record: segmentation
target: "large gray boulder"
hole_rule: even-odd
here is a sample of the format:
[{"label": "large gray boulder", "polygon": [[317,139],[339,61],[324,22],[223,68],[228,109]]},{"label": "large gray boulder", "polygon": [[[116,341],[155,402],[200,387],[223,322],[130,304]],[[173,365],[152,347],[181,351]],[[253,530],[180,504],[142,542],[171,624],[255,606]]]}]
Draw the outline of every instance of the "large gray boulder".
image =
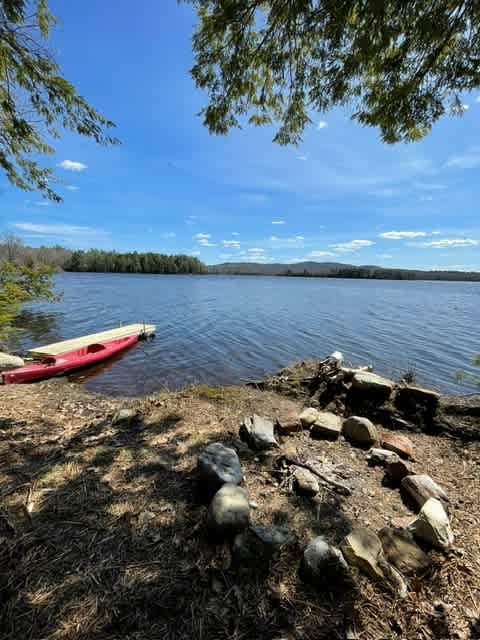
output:
[{"label": "large gray boulder", "polygon": [[364,527],[357,527],[343,539],[340,548],[346,561],[350,564],[357,567],[372,578],[381,579],[385,577],[385,575],[381,565],[384,560],[383,548],[379,537],[372,531]]},{"label": "large gray boulder", "polygon": [[329,544],[321,535],[309,543],[304,552],[302,569],[306,578],[316,583],[327,586],[332,586],[336,583],[344,581],[349,574],[348,566],[340,550]]},{"label": "large gray boulder", "polygon": [[408,530],[401,528],[386,527],[379,531],[378,535],[381,541],[384,553],[388,561],[403,573],[408,574],[413,573],[427,569],[431,562],[429,557],[414,541],[412,535]]},{"label": "large gray boulder", "polygon": [[217,491],[225,484],[229,484],[238,485],[243,481],[243,476],[239,458],[235,450],[227,447],[220,443],[216,442],[208,445],[199,455],[197,461],[197,471],[198,487],[200,491],[211,495]]},{"label": "large gray boulder", "polygon": [[11,355],[1,352],[0,353],[0,371],[5,371],[21,367],[25,364],[23,359],[17,356]]},{"label": "large gray boulder", "polygon": [[355,416],[352,416],[344,420],[342,432],[346,439],[353,443],[362,446],[370,446],[379,441],[379,434],[376,427],[368,418]]},{"label": "large gray boulder", "polygon": [[410,524],[408,528],[414,536],[430,544],[435,547],[443,549],[449,548],[454,543],[454,538],[448,517],[442,504],[437,498],[431,498],[426,501],[415,520]]},{"label": "large gray boulder", "polygon": [[407,586],[400,572],[386,560],[380,538],[372,531],[363,527],[358,527],[345,537],[340,546],[342,552],[346,560],[350,565],[355,566],[375,580],[380,580],[396,596],[404,599],[407,595]]},{"label": "large gray boulder", "polygon": [[319,412],[315,421],[310,428],[310,433],[313,438],[317,438],[336,439],[340,436],[342,428],[342,419],[335,414],[328,412]]},{"label": "large gray boulder", "polygon": [[433,498],[438,499],[444,503],[448,503],[449,499],[446,493],[430,476],[423,474],[418,474],[416,475],[408,475],[402,480],[401,485],[402,489],[414,502],[418,508],[422,507],[428,499]]},{"label": "large gray boulder", "polygon": [[215,495],[209,507],[207,518],[207,523],[210,529],[215,533],[219,535],[233,535],[245,529],[249,526],[250,512],[250,505],[247,491],[240,487],[230,484],[225,484]]},{"label": "large gray boulder", "polygon": [[395,387],[395,383],[374,373],[365,371],[362,371],[355,374],[352,380],[352,388],[354,391],[363,393],[366,395],[380,396],[385,399],[389,398]]},{"label": "large gray boulder", "polygon": [[258,451],[263,451],[280,447],[274,436],[274,423],[270,419],[261,417],[255,414],[247,417],[241,425],[239,434],[241,439],[247,443],[251,449]]}]

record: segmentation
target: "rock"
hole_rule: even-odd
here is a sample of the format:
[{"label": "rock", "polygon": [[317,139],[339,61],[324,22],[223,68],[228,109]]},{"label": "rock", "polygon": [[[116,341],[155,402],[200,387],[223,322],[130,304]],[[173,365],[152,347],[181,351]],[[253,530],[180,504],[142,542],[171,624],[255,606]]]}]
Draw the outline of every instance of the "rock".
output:
[{"label": "rock", "polygon": [[342,419],[338,416],[332,413],[326,412],[319,412],[317,418],[310,428],[310,433],[313,438],[322,438],[337,439],[341,433],[342,427]]},{"label": "rock", "polygon": [[294,472],[294,480],[296,489],[298,493],[311,497],[316,495],[320,490],[319,483],[316,477],[313,473],[306,469],[302,467],[295,467]]},{"label": "rock", "polygon": [[366,366],[358,367],[355,368],[349,367],[342,367],[340,371],[343,375],[345,380],[351,381],[354,376],[358,373],[369,372],[373,372],[373,367],[370,365]]},{"label": "rock", "polygon": [[344,357],[342,353],[338,351],[334,351],[327,359],[327,362],[335,367],[335,368],[340,369],[343,365],[344,361]]},{"label": "rock", "polygon": [[274,425],[272,421],[254,414],[253,416],[245,418],[245,419],[240,428],[240,438],[246,442],[254,450],[260,451],[280,447],[274,436]]},{"label": "rock", "polygon": [[409,438],[399,433],[391,433],[383,432],[381,438],[382,448],[395,452],[402,458],[409,458],[413,457],[413,444]]},{"label": "rock", "polygon": [[388,426],[394,430],[398,430],[415,431],[422,430],[411,422],[397,416],[397,415],[393,414],[388,418],[388,422],[389,422]]},{"label": "rock", "polygon": [[114,415],[112,421],[112,425],[119,424],[130,424],[141,419],[141,414],[137,410],[129,408],[122,408],[117,411]]},{"label": "rock", "polygon": [[197,461],[197,476],[199,489],[204,492],[211,495],[216,492],[225,484],[237,485],[242,482],[243,476],[239,458],[237,454],[233,449],[226,447],[222,444],[217,442],[208,445],[200,454]]},{"label": "rock", "polygon": [[436,484],[430,476],[423,474],[419,475],[409,475],[404,478],[401,483],[402,489],[408,496],[412,498],[416,505],[421,508],[429,498],[434,498],[438,499],[448,504],[449,499],[445,491],[440,486]]},{"label": "rock", "polygon": [[393,486],[400,486],[401,482],[406,476],[413,475],[414,473],[405,461],[401,460],[398,457],[397,460],[390,461],[386,463],[385,468],[385,479],[387,483]]},{"label": "rock", "polygon": [[451,546],[454,542],[454,538],[448,517],[442,504],[437,498],[431,498],[426,501],[417,517],[409,526],[409,531],[418,538],[429,543],[435,547],[445,549]]},{"label": "rock", "polygon": [[237,533],[247,528],[249,524],[249,518],[250,510],[248,494],[246,490],[233,484],[224,484],[222,488],[216,493],[210,505],[207,517],[207,522],[210,529],[216,533],[222,535],[228,535]]},{"label": "rock", "polygon": [[415,386],[408,385],[399,389],[396,396],[401,395],[408,397],[413,397],[415,400],[423,402],[429,402],[434,404],[438,403],[441,396],[441,394],[433,390]]},{"label": "rock", "polygon": [[290,544],[295,540],[287,528],[274,526],[268,527],[258,525],[256,526],[251,526],[244,531],[236,535],[233,542],[232,551],[235,559],[238,563],[253,566],[257,566],[259,562],[270,561],[273,557],[285,545]]},{"label": "rock", "polygon": [[346,439],[356,444],[368,446],[373,444],[379,440],[379,435],[375,426],[368,418],[352,416],[344,420],[342,432]]},{"label": "rock", "polygon": [[376,400],[384,399],[385,400],[389,398],[395,387],[395,383],[392,381],[370,372],[362,371],[354,375],[352,381],[352,390],[363,393],[369,396],[374,396]]},{"label": "rock", "polygon": [[1,352],[0,353],[0,371],[5,371],[25,366],[25,363],[23,359],[17,356],[11,355]]},{"label": "rock", "polygon": [[406,598],[408,594],[408,588],[406,583],[401,573],[392,565],[385,561],[382,564],[382,568],[384,572],[386,585],[389,587],[393,594],[402,599]]},{"label": "rock", "polygon": [[414,386],[405,386],[398,389],[395,398],[395,405],[408,414],[415,414],[418,405],[422,405],[424,409],[429,408],[433,413],[436,409],[439,403],[440,398],[440,394],[434,391],[420,387]]},{"label": "rock", "polygon": [[304,428],[309,428],[316,420],[320,412],[316,409],[311,407],[303,410],[299,416],[299,420]]},{"label": "rock", "polygon": [[348,566],[340,550],[333,546],[327,543],[323,537],[317,537],[308,545],[304,551],[302,568],[306,578],[318,584],[331,586],[337,582],[343,582],[349,575],[349,571]]},{"label": "rock", "polygon": [[404,599],[407,595],[407,586],[402,576],[397,569],[387,562],[383,552],[382,544],[379,537],[372,531],[363,527],[358,527],[351,532],[342,542],[340,546],[344,556],[348,563],[357,567],[372,578],[382,581],[386,587],[398,597]]},{"label": "rock", "polygon": [[379,531],[378,535],[381,541],[384,553],[388,561],[403,573],[410,574],[427,569],[431,563],[429,556],[414,542],[412,535],[407,529],[386,527]]},{"label": "rock", "polygon": [[398,456],[395,452],[385,449],[376,448],[372,448],[367,452],[366,458],[370,466],[386,466],[387,463],[391,462],[395,462],[399,460]]},{"label": "rock", "polygon": [[347,562],[352,565],[357,567],[373,578],[381,579],[385,577],[384,572],[381,567],[382,561],[384,561],[383,551],[381,542],[378,536],[372,531],[363,527],[358,527],[345,537],[340,546],[340,548]]},{"label": "rock", "polygon": [[462,439],[472,439],[476,440],[480,439],[480,393],[467,396],[441,396],[438,411],[433,421],[432,428],[435,433],[447,432]]},{"label": "rock", "polygon": [[299,418],[297,414],[293,413],[281,418],[277,418],[276,425],[275,425],[277,430],[280,435],[290,435],[298,432],[302,430],[302,425]]}]

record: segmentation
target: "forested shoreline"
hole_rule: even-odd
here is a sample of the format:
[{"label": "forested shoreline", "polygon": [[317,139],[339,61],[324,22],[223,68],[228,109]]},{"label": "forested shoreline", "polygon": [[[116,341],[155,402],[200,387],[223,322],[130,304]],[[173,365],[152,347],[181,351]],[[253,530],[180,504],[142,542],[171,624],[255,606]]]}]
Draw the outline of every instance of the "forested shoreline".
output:
[{"label": "forested shoreline", "polygon": [[51,247],[31,247],[24,244],[21,239],[16,236],[9,234],[0,239],[0,263],[7,262],[20,265],[33,266],[37,265],[50,266],[60,270],[71,272],[101,272],[124,273],[179,274],[198,274],[207,273],[207,268],[197,257],[185,255],[170,255],[151,252],[132,252],[124,253],[94,249],[73,251],[58,245]]},{"label": "forested shoreline", "polygon": [[433,270],[429,271],[374,266],[358,266],[340,263],[301,262],[293,264],[251,263],[226,263],[206,266],[198,257],[181,254],[171,255],[152,252],[120,252],[95,249],[83,250],[70,250],[58,245],[51,247],[31,247],[24,244],[20,238],[9,234],[0,239],[0,263],[5,262],[28,266],[49,266],[59,271],[74,272],[109,273],[170,274],[193,274],[310,277],[361,279],[465,281],[476,282],[480,281],[480,272],[473,272]]},{"label": "forested shoreline", "polygon": [[151,252],[141,253],[136,252],[120,253],[113,251],[92,250],[85,251],[73,251],[62,267],[69,272],[91,272],[124,273],[165,274],[200,274],[208,272],[206,266],[196,257],[185,255],[168,255]]}]

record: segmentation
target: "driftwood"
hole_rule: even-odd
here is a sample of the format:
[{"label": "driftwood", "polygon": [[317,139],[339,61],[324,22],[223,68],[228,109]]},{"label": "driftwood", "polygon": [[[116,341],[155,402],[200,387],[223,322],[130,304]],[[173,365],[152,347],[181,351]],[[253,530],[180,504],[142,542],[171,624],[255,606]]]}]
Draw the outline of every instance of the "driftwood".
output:
[{"label": "driftwood", "polygon": [[339,493],[343,495],[348,496],[352,494],[352,489],[346,485],[333,478],[332,471],[329,472],[321,468],[323,466],[319,461],[313,460],[302,461],[293,457],[285,456],[284,458],[287,463],[291,465],[294,465],[305,468],[312,472],[319,480],[322,484],[326,485],[330,488],[334,488]]}]

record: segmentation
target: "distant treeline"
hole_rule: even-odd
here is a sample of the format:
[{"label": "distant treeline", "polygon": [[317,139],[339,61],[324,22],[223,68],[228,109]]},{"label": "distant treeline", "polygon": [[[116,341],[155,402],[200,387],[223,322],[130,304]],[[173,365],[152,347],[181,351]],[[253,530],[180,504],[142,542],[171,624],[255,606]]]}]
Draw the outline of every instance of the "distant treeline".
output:
[{"label": "distant treeline", "polygon": [[476,272],[442,271],[423,271],[385,268],[355,267],[355,266],[338,269],[325,274],[315,274],[311,273],[306,270],[302,273],[293,273],[287,269],[282,275],[296,277],[316,277],[339,278],[366,279],[399,280],[432,280],[455,281],[480,281],[480,273]]},{"label": "distant treeline", "polygon": [[12,234],[6,234],[0,237],[0,263],[5,261],[23,265],[32,265],[37,264],[54,266],[58,269],[62,269],[64,264],[70,257],[72,252],[60,246],[34,248],[25,245],[21,239]]},{"label": "distant treeline", "polygon": [[197,274],[206,273],[207,269],[198,258],[185,255],[167,255],[150,252],[146,253],[133,252],[129,253],[118,253],[114,251],[92,250],[85,251],[73,251],[62,267],[65,271],[78,272],[101,272],[126,273],[173,274]]},{"label": "distant treeline", "polygon": [[148,273],[157,274],[201,274],[207,272],[207,268],[198,258],[185,255],[167,255],[150,252],[146,253],[133,252],[129,253],[120,253],[93,249],[86,251],[71,251],[60,246],[35,248],[27,246],[16,236],[11,234],[0,236],[0,264],[5,261],[11,262],[22,265],[33,265],[38,264],[54,266],[59,270],[78,272]]},{"label": "distant treeline", "polygon": [[270,263],[224,263],[209,267],[209,272],[219,274],[256,276],[260,275],[277,276],[339,278],[395,280],[433,280],[456,281],[480,281],[480,272],[446,271],[441,270],[429,271],[395,268],[386,268],[368,265],[358,266],[331,262],[319,263],[311,261],[292,264]]}]

